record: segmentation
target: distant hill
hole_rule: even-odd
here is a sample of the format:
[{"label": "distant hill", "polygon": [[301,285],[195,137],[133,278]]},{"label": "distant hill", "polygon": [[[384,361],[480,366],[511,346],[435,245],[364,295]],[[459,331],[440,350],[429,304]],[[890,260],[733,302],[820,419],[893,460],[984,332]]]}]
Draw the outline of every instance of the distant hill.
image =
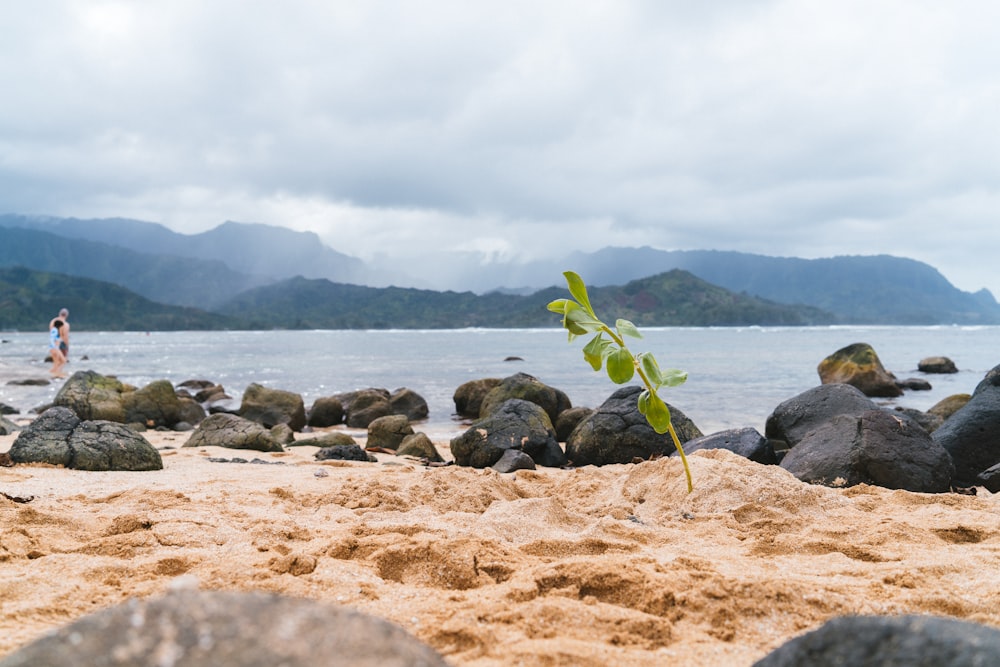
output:
[{"label": "distant hill", "polygon": [[64,306],[70,311],[70,319],[74,331],[122,331],[243,329],[245,324],[233,318],[192,308],[165,305],[153,302],[117,285],[63,274],[39,272],[20,267],[0,269],[0,330],[45,330],[50,319]]}]

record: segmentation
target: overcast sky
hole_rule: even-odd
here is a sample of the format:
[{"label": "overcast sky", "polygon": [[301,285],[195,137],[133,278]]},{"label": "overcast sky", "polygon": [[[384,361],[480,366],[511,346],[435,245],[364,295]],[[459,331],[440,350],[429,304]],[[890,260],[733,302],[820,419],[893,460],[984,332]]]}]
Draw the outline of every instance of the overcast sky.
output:
[{"label": "overcast sky", "polygon": [[887,253],[926,261],[963,290],[987,287],[1000,298],[1000,4],[989,0],[684,1],[348,1],[138,0],[131,2],[44,1],[6,4],[0,17],[0,212],[85,217],[129,217],[158,222],[185,233],[204,231],[230,219],[316,231],[331,247],[366,259],[379,252],[406,258],[429,248],[483,251],[490,258],[538,258],[611,245],[685,249],[721,249],[800,257]]}]

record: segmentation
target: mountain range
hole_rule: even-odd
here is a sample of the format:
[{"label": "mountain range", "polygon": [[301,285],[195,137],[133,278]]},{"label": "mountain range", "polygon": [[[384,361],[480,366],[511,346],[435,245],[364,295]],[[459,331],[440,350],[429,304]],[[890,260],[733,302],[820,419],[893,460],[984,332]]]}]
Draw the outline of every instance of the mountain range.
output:
[{"label": "mountain range", "polygon": [[[986,289],[972,294],[955,288],[935,268],[915,260],[885,255],[800,259],[721,251],[666,251],[649,248],[606,248],[593,253],[572,253],[559,260],[543,262],[488,262],[469,254],[414,260],[406,266],[418,267],[447,262],[448,271],[409,276],[398,260],[365,262],[325,246],[316,234],[260,224],[229,222],[197,235],[179,234],[160,224],[119,218],[91,220],[0,214],[0,267],[17,267],[114,283],[159,304],[197,308],[224,316],[238,326],[309,328],[350,328],[374,326],[545,326],[544,301],[564,295],[565,289],[545,290],[562,284],[561,271],[570,269],[580,273],[592,288],[621,288],[610,307],[624,307],[630,293],[656,294],[656,309],[631,311],[637,324],[687,325],[700,324],[848,323],[879,324],[1000,324],[1000,306]],[[678,307],[704,299],[700,308]],[[505,313],[505,317],[489,316],[490,309]]]}]

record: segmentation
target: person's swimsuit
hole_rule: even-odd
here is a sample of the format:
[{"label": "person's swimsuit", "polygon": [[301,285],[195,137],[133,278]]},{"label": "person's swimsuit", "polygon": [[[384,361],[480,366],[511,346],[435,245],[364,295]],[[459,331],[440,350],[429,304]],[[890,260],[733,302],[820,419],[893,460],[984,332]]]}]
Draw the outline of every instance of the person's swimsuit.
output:
[{"label": "person's swimsuit", "polygon": [[50,331],[50,349],[56,349],[60,347],[61,342],[59,329],[53,327]]}]

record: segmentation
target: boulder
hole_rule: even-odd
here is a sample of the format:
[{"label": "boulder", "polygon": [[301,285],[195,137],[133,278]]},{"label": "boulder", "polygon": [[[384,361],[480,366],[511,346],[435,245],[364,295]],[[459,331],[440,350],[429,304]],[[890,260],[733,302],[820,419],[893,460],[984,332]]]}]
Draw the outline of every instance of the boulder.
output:
[{"label": "boulder", "polygon": [[536,463],[543,466],[558,467],[565,464],[566,458],[555,437],[555,433],[547,413],[536,403],[519,399],[509,399],[495,408],[489,415],[475,422],[461,435],[451,440],[451,448],[456,464],[478,468],[486,468],[499,461],[507,449],[520,449],[530,456]]},{"label": "boulder", "polygon": [[977,475],[976,484],[982,486],[992,493],[1000,493],[1000,462]]},{"label": "boulder", "polygon": [[5,415],[16,414],[20,413],[18,409],[4,403],[0,402],[0,415]]},{"label": "boulder", "polygon": [[904,392],[897,386],[895,377],[884,368],[872,346],[866,343],[855,343],[839,350],[824,359],[818,366],[818,372],[822,384],[844,383],[857,387],[865,395],[871,397],[900,397]]},{"label": "boulder", "polygon": [[102,420],[82,420],[70,409],[63,407],[53,407],[46,411],[25,428],[13,443],[9,452],[12,461],[16,463],[46,463],[79,470],[100,471],[142,471],[159,470],[163,468],[162,459],[154,447],[139,434],[119,423]]},{"label": "boulder", "polygon": [[469,418],[476,418],[480,417],[482,401],[492,389],[501,384],[502,378],[486,378],[463,383],[457,388],[453,395],[457,415]]},{"label": "boulder", "polygon": [[847,666],[862,667],[975,667],[1000,664],[1000,630],[976,623],[950,618],[921,615],[898,616],[848,616],[833,618],[817,629],[788,641],[755,663],[753,667],[842,667]]},{"label": "boulder", "polygon": [[484,398],[480,407],[480,418],[485,417],[495,409],[509,399],[516,399],[525,400],[536,404],[543,408],[553,425],[562,411],[572,407],[568,397],[562,392],[541,382],[536,378],[525,373],[517,373],[502,380],[500,384],[490,390]]},{"label": "boulder", "polygon": [[122,394],[127,388],[116,378],[102,375],[93,371],[87,370],[74,373],[61,388],[53,401],[53,405],[69,408],[80,418],[86,420],[104,420],[125,423],[125,411],[122,401]]},{"label": "boulder", "polygon": [[320,428],[334,426],[343,423],[344,419],[344,409],[340,400],[335,397],[330,396],[317,398],[314,402],[308,413],[308,418],[307,422],[309,426]]},{"label": "boulder", "polygon": [[276,441],[282,446],[291,445],[295,440],[294,432],[288,424],[282,423],[271,427],[270,432]]},{"label": "boulder", "polygon": [[1000,365],[990,370],[975,389],[969,401],[942,424],[933,434],[934,439],[950,453],[955,465],[955,485],[960,486],[971,486],[980,473],[1000,462]]},{"label": "boulder", "polygon": [[347,433],[340,431],[335,431],[320,435],[314,438],[304,439],[296,441],[295,445],[307,445],[321,448],[342,445],[358,445],[353,437]]},{"label": "boulder", "polygon": [[515,449],[507,449],[503,454],[499,460],[490,467],[498,472],[505,473],[515,472],[517,470],[535,470],[536,466],[532,458],[522,451]]},{"label": "boulder", "polygon": [[258,592],[203,591],[180,589],[154,599],[132,598],[122,603],[90,614],[43,636],[0,660],[0,667],[74,667],[80,665],[100,665],[106,667],[125,667],[135,665],[173,665],[177,667],[214,667],[224,665],[246,667],[313,667],[338,664],[366,667],[448,667],[439,654],[396,625],[372,615],[311,600]]},{"label": "boulder", "polygon": [[927,410],[927,413],[940,417],[943,421],[948,419],[963,406],[971,400],[971,395],[962,393],[949,396],[943,399]]},{"label": "boulder", "polygon": [[341,401],[344,408],[346,425],[353,428],[367,428],[369,424],[377,418],[393,414],[390,402],[390,394],[386,389],[368,388],[335,396]]},{"label": "boulder", "polygon": [[917,409],[907,408],[896,406],[892,412],[905,417],[915,422],[926,431],[932,433],[945,421],[940,416],[927,412],[923,412]]},{"label": "boulder", "polygon": [[418,432],[404,437],[395,453],[399,456],[409,456],[421,459],[425,459],[430,462],[440,463],[444,461],[434,444],[428,436],[422,432]]},{"label": "boulder", "polygon": [[898,380],[896,383],[899,388],[904,390],[919,391],[929,391],[933,388],[930,382],[922,378],[907,378],[902,380]]},{"label": "boulder", "polygon": [[229,397],[223,386],[218,384],[209,384],[209,385],[198,390],[196,392],[193,397],[198,403],[206,403],[224,397]]},{"label": "boulder", "polygon": [[410,389],[406,388],[400,388],[392,392],[389,398],[392,414],[405,416],[409,421],[418,421],[427,419],[429,412],[428,405],[425,399],[417,393]]},{"label": "boulder", "polygon": [[414,433],[406,416],[393,414],[377,418],[368,425],[367,448],[376,447],[396,451],[405,437]]},{"label": "boulder", "polygon": [[315,453],[314,458],[317,460],[341,460],[365,462],[377,462],[377,458],[363,449],[358,444],[339,444],[327,447],[324,447]]},{"label": "boulder", "polygon": [[287,424],[295,431],[301,431],[306,424],[304,404],[301,395],[284,390],[268,388],[256,383],[251,383],[244,391],[239,411],[239,415],[245,419],[257,422],[269,428],[281,423]]},{"label": "boulder", "polygon": [[[589,416],[582,420],[566,441],[566,455],[574,466],[630,463],[637,459],[646,459],[668,455],[676,450],[672,439],[668,433],[657,434],[638,410],[637,399],[643,388],[633,385],[620,388]],[[683,412],[668,404],[674,429],[682,445],[686,442],[703,434]]]},{"label": "boulder", "polygon": [[918,371],[931,374],[951,374],[959,372],[956,365],[950,358],[942,356],[935,356],[922,359],[918,364]]},{"label": "boulder", "polygon": [[924,493],[940,493],[949,491],[954,470],[950,457],[943,447],[936,443],[927,432],[914,423],[883,410],[874,409],[857,416],[845,414],[837,415],[809,433],[782,458],[780,465],[804,482],[839,487],[867,484]]},{"label": "boulder", "polygon": [[879,407],[855,387],[845,384],[824,384],[808,390],[779,404],[767,418],[765,426],[765,436],[774,443],[776,449],[783,450],[796,445],[807,434],[835,416],[843,414],[857,416]]},{"label": "boulder", "polygon": [[569,437],[572,432],[579,424],[583,420],[593,414],[594,408],[578,407],[574,407],[565,410],[560,413],[555,423],[555,428],[557,439],[561,442],[565,442]]},{"label": "boulder", "polygon": [[[725,449],[758,463],[769,465],[777,463],[777,458],[772,443],[755,429],[751,427],[727,430],[692,439],[682,444],[686,455],[704,449]],[[679,456],[676,450],[672,455]]]},{"label": "boulder", "polygon": [[21,429],[18,425],[5,417],[0,416],[0,435],[10,435]]},{"label": "boulder", "polygon": [[[204,408],[192,398],[178,398],[179,408],[178,423],[183,422],[192,425],[197,425],[207,416]],[[173,427],[176,429],[176,422]]]},{"label": "boulder", "polygon": [[165,427],[170,428],[180,420],[181,405],[173,386],[168,380],[159,380],[151,383],[140,389],[122,394],[122,404],[125,414],[124,423],[141,423],[150,428]]},{"label": "boulder", "polygon": [[197,447],[214,446],[235,449],[246,449],[266,452],[283,451],[281,444],[276,440],[270,430],[259,423],[232,414],[218,413],[209,416],[201,422],[188,439],[183,447]]}]

